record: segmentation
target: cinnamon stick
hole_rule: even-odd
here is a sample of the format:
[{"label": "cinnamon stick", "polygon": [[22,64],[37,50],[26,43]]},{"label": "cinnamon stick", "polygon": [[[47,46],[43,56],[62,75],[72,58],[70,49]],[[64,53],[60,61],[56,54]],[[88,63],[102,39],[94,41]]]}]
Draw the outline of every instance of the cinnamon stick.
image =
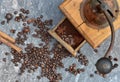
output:
[{"label": "cinnamon stick", "polygon": [[15,43],[15,39],[14,39],[5,33],[1,31],[0,32],[0,36],[9,41],[12,43]]},{"label": "cinnamon stick", "polygon": [[0,35],[0,41],[10,47],[14,49],[18,52],[20,53],[22,49],[17,46],[14,44],[8,41],[2,37]]}]

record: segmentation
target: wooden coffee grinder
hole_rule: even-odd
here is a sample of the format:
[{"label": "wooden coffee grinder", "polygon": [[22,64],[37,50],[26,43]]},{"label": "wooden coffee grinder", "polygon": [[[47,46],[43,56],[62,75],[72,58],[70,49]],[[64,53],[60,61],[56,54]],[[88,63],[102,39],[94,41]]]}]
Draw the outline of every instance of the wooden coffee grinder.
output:
[{"label": "wooden coffee grinder", "polygon": [[[115,38],[115,30],[117,30],[120,26],[119,27],[120,19],[119,12],[120,0],[65,0],[60,6],[61,11],[64,13],[67,18],[72,24],[77,31],[81,34],[88,43],[94,48],[96,48],[98,46],[111,34],[111,42],[109,47],[107,51],[104,56],[97,61],[96,66],[97,70],[102,74],[107,74],[111,72],[113,66],[111,60],[107,57],[110,55],[110,51],[112,50],[114,44]],[[55,38],[70,52],[75,56],[76,55],[75,50],[70,48],[72,46],[65,45],[69,43],[65,43],[60,37],[59,39],[55,32],[55,28],[53,31],[53,29],[48,32]],[[80,48],[79,46],[77,50]],[[60,22],[59,26],[61,24]],[[63,20],[62,22],[64,22]],[[73,34],[74,36],[74,33]]]}]

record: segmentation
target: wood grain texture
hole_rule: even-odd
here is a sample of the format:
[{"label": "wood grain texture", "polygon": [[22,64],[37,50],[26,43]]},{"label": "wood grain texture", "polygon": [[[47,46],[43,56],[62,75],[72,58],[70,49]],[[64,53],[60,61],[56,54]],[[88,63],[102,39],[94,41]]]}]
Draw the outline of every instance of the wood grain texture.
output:
[{"label": "wood grain texture", "polygon": [[13,43],[15,43],[15,39],[11,37],[5,33],[1,31],[0,32],[0,36]]},{"label": "wood grain texture", "polygon": [[[103,41],[109,37],[111,33],[110,30],[109,26],[101,30],[91,28],[84,23],[83,22],[83,21],[80,15],[80,5],[82,2],[82,0],[67,0],[63,2],[60,6],[60,8],[62,11],[70,21],[75,27],[83,36],[93,48],[95,48],[100,45]],[[115,30],[116,30],[120,28],[120,13],[118,17],[114,22],[114,24]],[[119,5],[120,8],[120,0],[117,0]]]},{"label": "wood grain texture", "polygon": [[65,15],[71,22],[75,27],[78,27],[82,22],[83,24],[83,21],[80,15],[80,2],[81,4],[82,0],[65,0],[59,7],[61,10]]},{"label": "wood grain texture", "polygon": [[47,32],[53,37],[61,44],[74,56],[76,56],[77,53],[80,48],[85,44],[86,40],[85,40],[75,49],[71,47],[73,46],[70,45],[60,38],[60,37],[55,31],[60,24],[67,18],[65,17],[56,25],[57,26]]}]

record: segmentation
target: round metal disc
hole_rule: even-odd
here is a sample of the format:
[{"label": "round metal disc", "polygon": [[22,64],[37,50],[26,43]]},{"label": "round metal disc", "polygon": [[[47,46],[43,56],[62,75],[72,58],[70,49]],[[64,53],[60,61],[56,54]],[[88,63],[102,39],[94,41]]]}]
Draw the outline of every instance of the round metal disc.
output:
[{"label": "round metal disc", "polygon": [[[106,18],[103,13],[97,12],[100,10],[97,9],[96,11],[96,5],[100,4],[95,0],[83,0],[82,4],[81,2],[80,10],[80,14],[84,22],[91,27],[94,28],[100,29],[108,26],[108,23]],[[117,18],[118,14],[119,13],[115,11],[120,9],[119,8],[116,0],[103,0],[104,2],[108,4],[108,5],[112,10],[112,12],[114,16],[113,21]]]},{"label": "round metal disc", "polygon": [[99,59],[96,64],[96,67],[99,72],[99,73],[103,74],[107,74],[111,72],[112,70],[112,66],[113,66],[111,61],[110,60],[110,59],[104,57],[104,58]]}]

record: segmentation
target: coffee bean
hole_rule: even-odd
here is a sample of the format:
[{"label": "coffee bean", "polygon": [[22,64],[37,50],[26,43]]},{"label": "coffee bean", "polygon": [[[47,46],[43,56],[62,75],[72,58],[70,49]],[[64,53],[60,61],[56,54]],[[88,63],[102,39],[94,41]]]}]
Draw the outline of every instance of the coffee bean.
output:
[{"label": "coffee bean", "polygon": [[0,45],[2,45],[2,42],[0,42]]},{"label": "coffee bean", "polygon": [[112,60],[112,56],[107,57],[111,60]]},{"label": "coffee bean", "polygon": [[37,76],[37,79],[41,79],[41,77],[39,76]]},{"label": "coffee bean", "polygon": [[98,53],[98,50],[96,49],[93,50],[95,51],[93,52]]},{"label": "coffee bean", "polygon": [[26,23],[23,23],[23,26],[26,26]]},{"label": "coffee bean", "polygon": [[112,66],[115,68],[119,67],[118,66],[118,64],[116,63]]},{"label": "coffee bean", "polygon": [[90,77],[94,77],[94,75],[92,74],[90,74]]},{"label": "coffee bean", "polygon": [[15,16],[17,13],[18,15],[18,11],[14,11]]},{"label": "coffee bean", "polygon": [[114,58],[114,61],[118,61],[118,59],[116,58]]},{"label": "coffee bean", "polygon": [[29,14],[30,13],[29,10],[26,10],[26,14]]},{"label": "coffee bean", "polygon": [[8,55],[10,54],[7,52],[5,52],[6,57]]},{"label": "coffee bean", "polygon": [[5,23],[5,21],[2,21],[1,24],[4,25]]},{"label": "coffee bean", "polygon": [[17,79],[15,82],[19,82]]},{"label": "coffee bean", "polygon": [[20,22],[20,17],[18,16],[16,16],[14,20],[18,22]]},{"label": "coffee bean", "polygon": [[14,34],[16,31],[17,30],[11,29],[10,32]]},{"label": "coffee bean", "polygon": [[99,74],[99,72],[97,71],[93,72],[96,74]]},{"label": "coffee bean", "polygon": [[3,58],[3,61],[6,62],[6,58]]}]

